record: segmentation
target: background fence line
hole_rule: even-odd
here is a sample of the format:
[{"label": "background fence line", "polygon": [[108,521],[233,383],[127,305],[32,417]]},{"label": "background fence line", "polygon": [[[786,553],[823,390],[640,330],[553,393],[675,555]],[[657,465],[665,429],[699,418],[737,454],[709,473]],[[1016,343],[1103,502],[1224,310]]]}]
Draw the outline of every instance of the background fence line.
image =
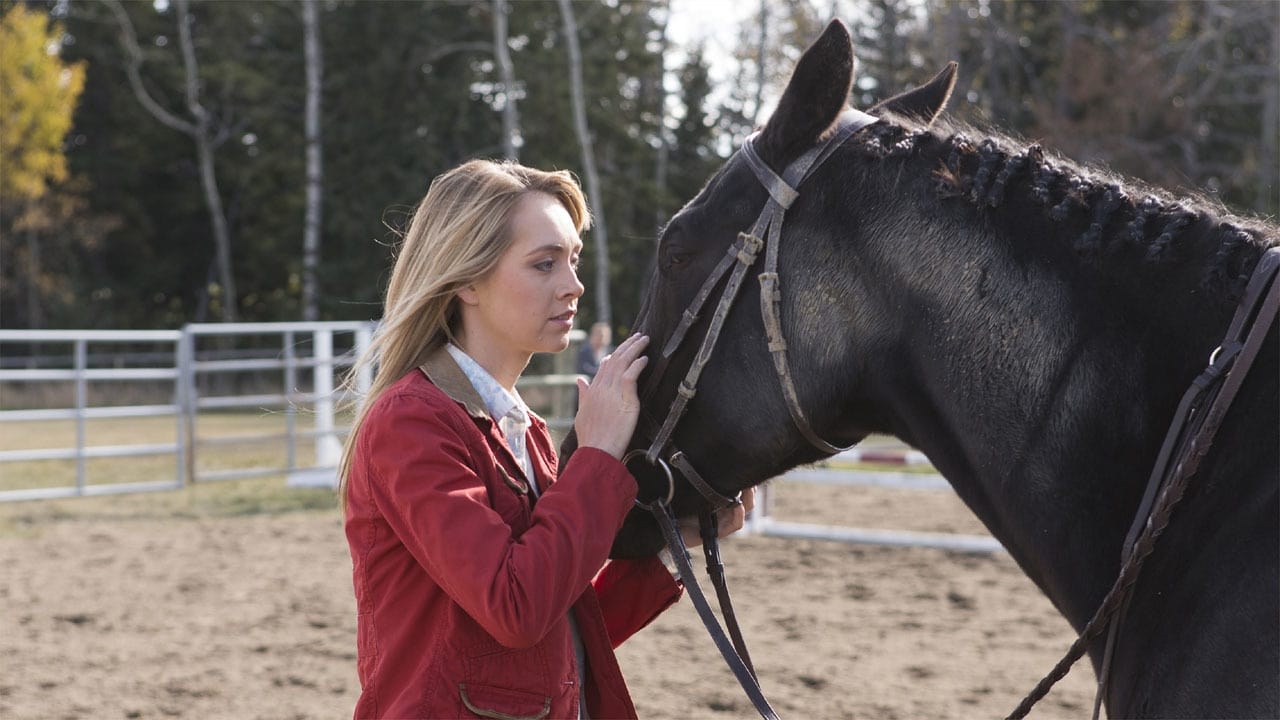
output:
[{"label": "background fence line", "polygon": [[[370,343],[375,325],[371,322],[299,322],[287,323],[190,324],[177,331],[0,331],[0,428],[1,432],[25,422],[72,421],[75,442],[59,447],[20,447],[0,450],[0,502],[181,489],[188,484],[280,475],[291,485],[334,487],[343,438],[350,428],[340,422],[340,406],[351,396],[334,381]],[[990,536],[842,527],[779,520],[773,515],[774,497],[789,482],[889,488],[906,492],[951,492],[950,486],[936,473],[904,471],[930,466],[920,451],[874,439],[833,457],[827,465],[797,468],[759,490],[757,508],[747,522],[747,532],[769,536],[814,539],[851,543],[934,547],[969,552],[994,552],[1002,547]],[[573,351],[536,360],[534,373],[521,378],[518,385],[530,405],[542,412],[559,437],[573,424],[576,375],[572,373]],[[161,480],[108,482],[90,476],[89,460],[172,456],[173,472]],[[135,437],[133,442],[88,443],[90,421],[147,419],[172,417],[171,441],[158,442],[156,437]],[[5,477],[18,463],[74,461],[72,484],[35,483]],[[18,387],[69,385],[72,393],[60,407],[41,406],[39,393],[17,391]],[[239,449],[283,442],[283,460],[264,461]],[[235,460],[226,467],[201,466],[200,458],[232,452]],[[100,386],[145,385],[150,391],[94,392]],[[370,387],[368,370],[355,383],[357,394]],[[220,415],[244,410],[259,411],[220,422]],[[574,346],[586,338],[580,329],[570,336]],[[283,429],[249,422],[264,417]],[[209,424],[221,425],[224,431],[200,432]]]},{"label": "background fence line", "polygon": [[[179,330],[0,330],[0,430],[11,437],[0,450],[0,502],[179,489],[193,483],[285,475],[290,485],[334,487],[346,425],[341,423],[343,404],[366,391],[372,380],[368,368],[354,382],[354,396],[334,381],[371,344],[375,322],[190,323]],[[522,378],[519,386],[532,407],[545,414],[552,429],[563,434],[572,423],[577,375],[572,374],[573,351],[534,361],[541,374]],[[171,455],[174,469],[164,479],[144,482],[103,481],[88,470],[89,461],[110,458],[142,458]],[[90,421],[172,419],[171,442],[158,442],[123,425],[112,434],[125,436],[125,442],[90,444]],[[66,482],[47,481],[47,473],[30,471],[34,463],[74,461]],[[71,421],[75,438],[53,447],[42,422]],[[283,459],[274,462],[242,457],[245,448],[283,443]],[[235,452],[234,462],[211,468],[200,459]],[[573,345],[585,341],[585,332],[576,329],[569,337]],[[201,432],[208,425],[222,426],[219,432]]]}]

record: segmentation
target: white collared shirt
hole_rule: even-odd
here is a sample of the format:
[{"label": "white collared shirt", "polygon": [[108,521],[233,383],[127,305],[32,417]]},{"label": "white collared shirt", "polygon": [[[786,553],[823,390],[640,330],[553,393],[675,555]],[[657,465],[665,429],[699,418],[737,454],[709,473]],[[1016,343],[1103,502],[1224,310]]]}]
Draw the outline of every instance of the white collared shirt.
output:
[{"label": "white collared shirt", "polygon": [[540,493],[526,445],[526,435],[529,428],[531,411],[517,392],[507,390],[495,378],[464,351],[451,343],[447,343],[446,349],[457,363],[480,396],[490,414],[498,424],[511,451],[524,470],[531,491],[536,496]]}]

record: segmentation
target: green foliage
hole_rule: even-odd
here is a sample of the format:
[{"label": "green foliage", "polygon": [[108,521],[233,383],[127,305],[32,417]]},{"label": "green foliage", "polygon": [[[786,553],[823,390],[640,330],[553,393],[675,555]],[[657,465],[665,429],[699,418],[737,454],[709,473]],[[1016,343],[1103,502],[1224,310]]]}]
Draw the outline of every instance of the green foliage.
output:
[{"label": "green foliage", "polygon": [[[1040,139],[1068,154],[1163,184],[1205,187],[1236,208],[1278,214],[1276,184],[1277,3],[1248,0],[1071,2],[1028,0],[790,0],[768,3],[768,31],[761,46],[758,11],[727,32],[738,37],[729,89],[712,83],[707,53],[688,47],[663,59],[667,3],[647,0],[582,0],[576,3],[588,109],[610,233],[612,305],[621,332],[636,313],[661,223],[699,190],[727,148],[741,140],[779,92],[799,51],[818,33],[832,7],[844,13],[855,33],[860,70],[853,101],[863,107],[924,80],[950,59],[962,64],[952,113]],[[0,326],[167,327],[217,317],[213,243],[191,137],[160,124],[140,105],[127,80],[119,27],[105,4],[81,0],[47,1],[63,29],[41,25],[40,61],[82,69],[84,86],[70,129],[54,133],[77,189],[46,205],[38,249],[45,261],[33,305],[20,278],[28,242],[4,239]],[[470,157],[501,157],[503,88],[492,55],[492,4],[486,0],[411,2],[324,1],[319,4],[324,61],[322,125],[325,175],[320,268],[321,318],[375,319],[399,230],[435,175]],[[193,38],[200,67],[201,97],[221,135],[214,159],[231,230],[241,320],[286,320],[300,317],[304,197],[302,10],[293,1],[247,0],[233,3],[192,0]],[[509,39],[522,132],[521,162],[582,172],[569,107],[568,61],[557,3],[551,0],[510,2]],[[161,105],[188,114],[174,9],[163,3],[124,3],[143,49],[143,81]],[[64,29],[62,60],[42,51]],[[594,268],[593,245],[587,236],[584,268]],[[766,88],[756,93],[761,47]],[[595,305],[588,286],[583,323]],[[45,169],[45,184],[62,171]]]},{"label": "green foliage", "polygon": [[67,163],[62,149],[64,138],[71,127],[73,110],[84,84],[85,70],[83,63],[66,63],[58,55],[62,31],[57,24],[50,24],[46,15],[15,4],[0,16],[0,201],[6,205],[39,199],[49,191],[49,185],[67,179]]}]

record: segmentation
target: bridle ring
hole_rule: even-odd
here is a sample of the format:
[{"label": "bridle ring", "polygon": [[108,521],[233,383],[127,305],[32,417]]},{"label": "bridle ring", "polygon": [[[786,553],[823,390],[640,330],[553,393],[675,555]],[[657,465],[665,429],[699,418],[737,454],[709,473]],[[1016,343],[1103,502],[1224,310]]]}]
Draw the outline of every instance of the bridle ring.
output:
[{"label": "bridle ring", "polygon": [[[674,498],[675,490],[675,481],[670,467],[666,461],[659,457],[650,459],[653,465],[662,469],[666,476],[668,483],[668,491],[665,499],[656,500],[653,502],[662,505],[670,505]],[[621,461],[625,467],[636,455],[649,459],[645,449],[634,449],[624,455]],[[651,504],[643,503],[637,498],[634,503],[641,508],[650,508]]]}]

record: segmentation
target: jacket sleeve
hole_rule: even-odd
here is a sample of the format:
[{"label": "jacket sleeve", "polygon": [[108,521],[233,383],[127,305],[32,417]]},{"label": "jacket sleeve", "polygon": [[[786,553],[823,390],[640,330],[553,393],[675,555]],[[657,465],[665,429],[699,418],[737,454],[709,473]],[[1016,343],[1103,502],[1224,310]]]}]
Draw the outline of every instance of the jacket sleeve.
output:
[{"label": "jacket sleeve", "polygon": [[592,583],[598,595],[610,641],[615,649],[626,640],[648,624],[680,598],[684,587],[675,580],[657,555],[648,558],[632,560],[611,560],[603,567]]},{"label": "jacket sleeve", "polygon": [[516,539],[512,529],[491,506],[486,487],[475,464],[497,462],[491,455],[473,457],[465,441],[457,408],[448,400],[410,394],[381,397],[362,426],[357,462],[367,463],[372,498],[390,526],[434,581],[501,644],[515,648],[529,647],[541,640],[555,623],[562,621],[570,607],[606,561],[610,545],[635,497],[636,484],[619,461],[600,450],[584,447],[576,453],[558,479],[537,501],[528,529]]}]

